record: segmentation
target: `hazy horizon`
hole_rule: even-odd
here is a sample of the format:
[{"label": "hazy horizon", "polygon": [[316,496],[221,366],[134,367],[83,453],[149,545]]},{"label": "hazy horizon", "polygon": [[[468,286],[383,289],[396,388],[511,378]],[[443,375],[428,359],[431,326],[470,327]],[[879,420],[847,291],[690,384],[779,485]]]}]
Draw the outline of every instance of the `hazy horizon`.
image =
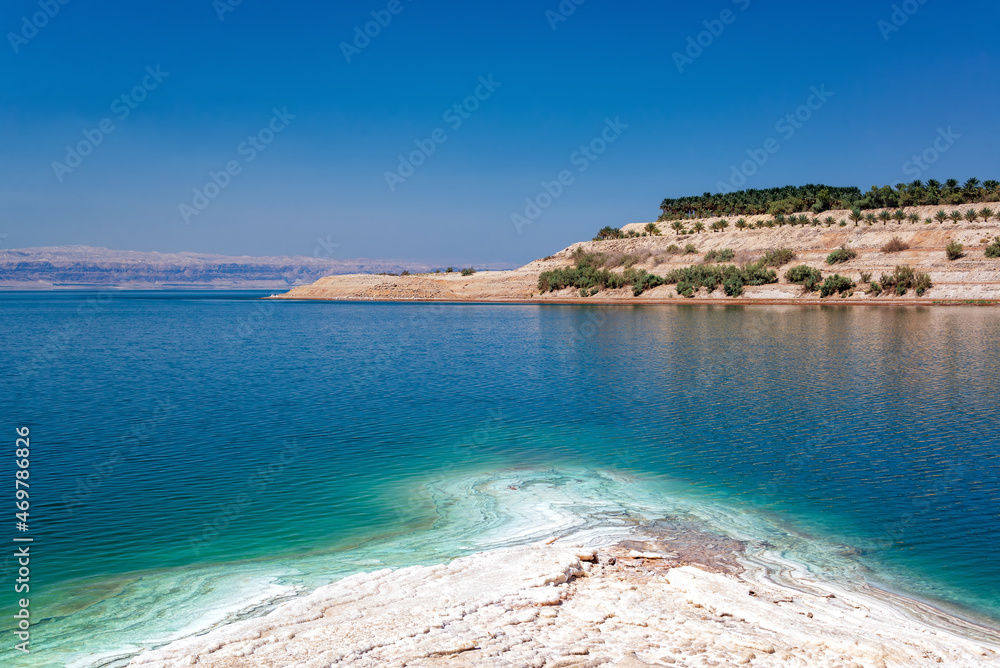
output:
[{"label": "hazy horizon", "polygon": [[[660,199],[717,190],[771,138],[779,145],[741,186],[757,188],[809,183],[867,186],[933,178],[997,178],[992,158],[1000,147],[996,113],[1000,46],[968,37],[969,18],[989,26],[1000,14],[995,3],[851,3],[822,6],[730,0],[671,8],[634,3],[421,3],[381,0],[342,8],[295,1],[278,7],[224,0],[146,6],[116,1],[100,5],[16,0],[0,10],[6,40],[0,65],[8,83],[0,112],[6,148],[2,169],[0,248],[87,245],[123,250],[251,255],[313,256],[322,239],[329,259],[390,258],[431,262],[450,259],[519,265],[591,236],[601,226],[655,220]],[[517,225],[511,216],[532,217],[526,199],[549,204],[528,224]],[[411,175],[400,157],[423,151]],[[935,161],[918,167],[911,158],[929,151]]]}]

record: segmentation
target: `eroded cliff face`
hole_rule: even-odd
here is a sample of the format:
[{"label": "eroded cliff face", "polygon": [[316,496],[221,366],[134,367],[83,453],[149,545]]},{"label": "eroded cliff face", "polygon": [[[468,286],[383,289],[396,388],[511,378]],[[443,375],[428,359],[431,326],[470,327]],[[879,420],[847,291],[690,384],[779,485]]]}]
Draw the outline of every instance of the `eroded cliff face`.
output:
[{"label": "eroded cliff face", "polygon": [[[693,301],[794,303],[807,302],[923,303],[976,301],[1000,303],[1000,258],[986,258],[984,249],[1000,235],[1000,222],[889,223],[872,225],[792,226],[740,230],[733,228],[733,218],[725,231],[677,235],[664,222],[661,235],[577,243],[554,255],[509,272],[482,272],[466,277],[455,274],[423,274],[407,276],[348,275],[327,277],[279,296],[290,299],[458,301],[566,301],[586,303],[691,301],[679,296],[674,285],[659,286],[634,297],[632,289],[604,290],[584,299],[574,287],[540,294],[537,280],[542,271],[574,264],[574,251],[605,254],[615,260],[607,266],[617,272],[623,268],[613,262],[628,259],[634,267],[661,275],[682,267],[703,263],[706,252],[732,249],[735,263],[754,262],[771,249],[790,248],[796,255],[788,264],[777,268],[779,283],[747,287],[742,297],[727,297],[720,288],[711,293],[703,289],[696,293]],[[821,300],[818,292],[805,293],[801,286],[784,281],[784,271],[802,263],[820,270],[824,276],[839,274],[859,284],[851,292]],[[934,286],[919,297],[911,290],[902,296],[890,291],[874,295],[869,285],[902,264],[930,275]],[[825,262],[828,254],[844,245],[858,253],[848,262],[830,265]],[[944,249],[953,241],[964,245],[964,257],[948,260]],[[883,247],[896,237],[910,248],[899,252],[883,252]],[[644,232],[644,223],[623,227],[626,232]],[[936,207],[921,207],[922,220],[933,215]],[[846,220],[846,212],[828,212],[837,220]],[[692,243],[698,251],[686,255],[682,249]],[[703,219],[706,228],[720,219]],[[687,228],[691,230],[697,221],[688,221]],[[747,217],[750,224],[762,217]]]}]

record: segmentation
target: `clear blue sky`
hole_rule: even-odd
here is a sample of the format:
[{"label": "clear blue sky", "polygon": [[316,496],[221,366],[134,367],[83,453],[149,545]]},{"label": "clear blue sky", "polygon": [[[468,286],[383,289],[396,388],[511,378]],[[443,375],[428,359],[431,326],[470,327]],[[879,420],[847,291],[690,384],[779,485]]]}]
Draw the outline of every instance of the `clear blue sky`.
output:
[{"label": "clear blue sky", "polygon": [[[940,128],[958,135],[919,178],[1000,178],[1000,44],[990,33],[1000,21],[997,2],[909,1],[894,27],[892,2],[791,3],[750,0],[681,3],[587,0],[562,22],[552,19],[561,2],[399,0],[397,15],[347,61],[342,46],[390,0],[345,3],[245,0],[218,17],[225,0],[180,0],[164,3],[41,0],[59,9],[35,31],[23,23],[41,10],[38,0],[9,0],[0,11],[2,92],[0,96],[0,246],[84,244],[138,250],[313,255],[318,237],[340,245],[329,257],[379,257],[434,261],[522,263],[593,235],[602,225],[655,220],[661,198],[714,191],[752,151],[774,137],[780,146],[745,184],[752,188],[815,182],[866,187],[918,178],[903,165],[933,146]],[[565,169],[573,181],[520,234],[511,219]],[[440,127],[434,153],[391,191],[385,175]],[[237,172],[200,213],[185,218],[178,205],[198,205],[194,193],[231,162]],[[808,101],[813,86],[832,93],[792,135],[775,123]],[[66,145],[76,146],[106,118],[115,128],[69,172]],[[679,69],[674,57],[704,30],[706,20],[720,35],[702,34],[703,52]],[[615,139],[593,160],[573,153],[602,135]],[[444,113],[478,91],[466,118]],[[281,131],[269,136],[274,108],[295,116],[273,122]],[[241,143],[263,131],[263,151]],[[120,97],[146,82],[139,101]],[[606,118],[628,126],[606,131]]]}]

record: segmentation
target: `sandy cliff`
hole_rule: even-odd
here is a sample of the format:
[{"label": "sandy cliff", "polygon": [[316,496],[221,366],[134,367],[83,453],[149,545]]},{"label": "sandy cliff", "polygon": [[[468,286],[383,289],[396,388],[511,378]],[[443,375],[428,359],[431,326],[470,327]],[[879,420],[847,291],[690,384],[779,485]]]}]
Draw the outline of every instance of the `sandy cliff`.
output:
[{"label": "sandy cliff", "polygon": [[[678,236],[663,222],[660,236],[577,243],[548,258],[530,263],[514,271],[482,272],[466,277],[456,274],[420,274],[409,276],[344,275],[325,277],[312,284],[294,289],[278,298],[287,299],[461,301],[501,302],[505,301],[649,303],[707,301],[725,303],[793,303],[828,302],[928,304],[940,302],[980,301],[1000,304],[1000,259],[984,257],[984,249],[1000,234],[1000,221],[994,218],[988,222],[878,223],[873,225],[793,226],[740,230],[734,229],[732,216],[728,230]],[[584,300],[574,288],[539,295],[537,280],[541,271],[573,264],[572,253],[576,248],[615,255],[637,254],[644,259],[634,266],[659,274],[703,261],[704,254],[711,250],[734,249],[736,262],[754,261],[779,246],[793,249],[798,257],[777,271],[781,277],[789,267],[804,263],[821,270],[825,276],[838,273],[859,282],[863,273],[870,273],[875,280],[902,264],[930,274],[934,286],[918,299],[912,290],[902,297],[891,294],[872,296],[860,285],[850,296],[821,299],[818,293],[804,293],[801,287],[781,279],[777,284],[749,287],[741,298],[726,297],[720,289],[710,294],[701,289],[692,300],[678,297],[675,286],[659,286],[635,298],[630,289],[606,290]],[[858,252],[857,259],[833,266],[825,264],[826,255],[844,244]],[[947,259],[944,248],[953,240],[965,245],[965,256],[953,262]],[[917,207],[906,210],[918,213],[923,221],[940,209],[965,211],[970,205],[954,207]],[[899,253],[885,253],[880,249],[895,236],[911,247]],[[695,244],[697,254],[669,254],[669,246]],[[821,217],[832,216],[838,221],[847,219],[847,211],[830,211]],[[622,229],[642,233],[645,224],[631,224]],[[707,228],[719,218],[701,219]],[[750,223],[766,217],[747,216]],[[700,221],[687,221],[688,230]]]}]

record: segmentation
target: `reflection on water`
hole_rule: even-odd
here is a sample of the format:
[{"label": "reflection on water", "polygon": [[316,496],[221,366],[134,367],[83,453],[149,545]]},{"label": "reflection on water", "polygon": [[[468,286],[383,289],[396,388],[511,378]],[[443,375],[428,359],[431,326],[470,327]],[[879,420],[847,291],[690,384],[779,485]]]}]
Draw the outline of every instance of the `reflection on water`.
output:
[{"label": "reflection on water", "polygon": [[[0,357],[11,370],[5,390],[12,399],[8,426],[32,425],[34,499],[44,518],[35,534],[46,555],[37,561],[37,611],[72,616],[116,594],[109,609],[128,609],[120,592],[141,590],[148,616],[104,630],[103,642],[174,629],[157,610],[183,611],[265,591],[311,586],[339,572],[329,557],[376,539],[394,563],[446,558],[514,525],[498,519],[451,524],[447,538],[415,539],[442,531],[447,505],[466,512],[456,498],[412,491],[499,471],[552,469],[633,474],[644,481],[641,504],[630,489],[619,493],[642,512],[677,510],[677,503],[729,509],[718,517],[751,517],[788,530],[800,552],[809,541],[834,547],[879,582],[1000,619],[1000,568],[990,555],[1000,516],[997,443],[1000,313],[981,308],[752,307],[612,307],[266,303],[243,299],[135,299],[128,293],[97,301],[98,309],[80,308],[89,296],[0,295]],[[575,496],[619,494],[580,482]],[[84,632],[66,620],[56,621],[67,634]]]}]

